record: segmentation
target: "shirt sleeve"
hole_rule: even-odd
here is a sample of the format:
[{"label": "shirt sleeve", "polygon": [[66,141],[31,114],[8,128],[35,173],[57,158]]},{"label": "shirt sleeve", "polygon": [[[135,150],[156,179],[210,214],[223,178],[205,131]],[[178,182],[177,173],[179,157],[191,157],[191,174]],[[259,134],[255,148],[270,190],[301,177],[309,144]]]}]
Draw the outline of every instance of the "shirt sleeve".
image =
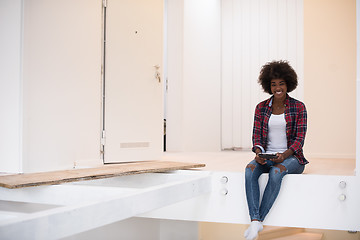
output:
[{"label": "shirt sleeve", "polygon": [[254,119],[254,120],[252,142],[253,140],[253,146],[252,151],[255,152],[256,148],[258,147],[263,151],[261,152],[265,152],[265,148],[261,143],[261,109],[260,111],[261,107],[260,104],[258,104],[255,110]]},{"label": "shirt sleeve", "polygon": [[294,152],[298,152],[302,150],[307,129],[307,113],[305,105],[303,103],[299,103],[298,110],[298,115],[295,125],[296,123],[295,130],[296,128],[295,136],[294,140],[293,140],[291,145],[289,148],[293,150]]}]

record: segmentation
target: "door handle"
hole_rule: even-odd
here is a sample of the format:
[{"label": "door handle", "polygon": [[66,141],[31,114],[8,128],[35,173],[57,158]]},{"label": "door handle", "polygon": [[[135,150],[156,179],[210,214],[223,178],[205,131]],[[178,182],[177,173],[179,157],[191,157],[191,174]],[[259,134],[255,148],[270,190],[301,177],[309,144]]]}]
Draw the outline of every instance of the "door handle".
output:
[{"label": "door handle", "polygon": [[157,64],[158,65],[154,65],[155,71],[155,79],[157,79],[160,84],[161,80],[161,75],[159,71],[160,66]]}]

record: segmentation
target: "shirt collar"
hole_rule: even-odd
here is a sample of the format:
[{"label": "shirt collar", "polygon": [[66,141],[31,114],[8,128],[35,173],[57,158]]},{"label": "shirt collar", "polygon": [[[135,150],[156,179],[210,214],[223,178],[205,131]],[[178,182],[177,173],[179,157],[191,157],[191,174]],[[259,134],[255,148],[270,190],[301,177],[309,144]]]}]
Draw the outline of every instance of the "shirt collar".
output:
[{"label": "shirt collar", "polygon": [[[272,96],[269,100],[269,104],[268,104],[271,109],[273,102],[273,100],[274,96]],[[288,106],[289,96],[290,95],[286,94],[285,105],[286,106]]]}]

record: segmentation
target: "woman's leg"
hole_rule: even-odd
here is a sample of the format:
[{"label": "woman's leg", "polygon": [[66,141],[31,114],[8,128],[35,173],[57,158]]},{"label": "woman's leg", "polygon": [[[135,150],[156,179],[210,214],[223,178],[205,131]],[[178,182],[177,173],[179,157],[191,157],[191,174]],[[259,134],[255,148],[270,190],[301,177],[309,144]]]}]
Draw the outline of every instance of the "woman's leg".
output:
[{"label": "woman's leg", "polygon": [[290,156],[281,163],[275,165],[270,169],[269,174],[269,179],[264,192],[260,207],[259,213],[260,217],[260,221],[263,221],[265,218],[276,199],[280,190],[281,184],[283,177],[287,174],[301,174],[304,170],[304,165],[299,164],[297,158],[293,156]]},{"label": "woman's leg", "polygon": [[246,194],[251,222],[249,228],[245,231],[244,236],[247,240],[252,240],[256,238],[258,234],[263,228],[262,224],[260,221],[259,207],[260,203],[259,198],[260,198],[260,194],[258,180],[262,173],[269,172],[270,168],[272,162],[268,161],[265,165],[258,164],[254,159],[247,166],[245,170],[245,182]]},{"label": "woman's leg", "polygon": [[258,181],[259,178],[262,173],[269,172],[271,166],[258,164],[255,160],[252,160],[247,166],[245,170],[245,184],[246,194],[249,212],[250,217],[251,221],[256,220],[260,221],[260,214],[259,210],[260,202],[259,198],[260,198],[259,184]]}]

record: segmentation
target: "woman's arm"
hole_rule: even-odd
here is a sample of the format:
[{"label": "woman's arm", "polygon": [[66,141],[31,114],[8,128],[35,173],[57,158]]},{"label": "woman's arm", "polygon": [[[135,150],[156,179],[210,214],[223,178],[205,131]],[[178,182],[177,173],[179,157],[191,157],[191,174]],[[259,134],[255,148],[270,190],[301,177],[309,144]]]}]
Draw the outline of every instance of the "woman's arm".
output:
[{"label": "woman's arm", "polygon": [[253,132],[252,138],[253,142],[253,152],[256,154],[255,159],[256,162],[262,165],[264,165],[266,161],[266,159],[259,157],[259,155],[257,154],[265,152],[264,146],[261,145],[261,133],[262,135],[261,128],[261,121],[262,121],[261,117],[261,113],[260,108],[261,110],[260,104],[258,104],[255,109],[254,119]]},{"label": "woman's arm", "polygon": [[262,152],[265,152],[265,149],[261,142],[261,133],[262,135],[261,128],[261,124],[262,120],[261,115],[261,108],[260,104],[258,104],[255,109],[254,117],[253,132],[252,138],[253,146],[252,151],[256,153],[257,148],[258,149]]},{"label": "woman's arm", "polygon": [[298,152],[298,151],[302,150],[304,143],[306,133],[307,129],[307,113],[305,105],[303,103],[299,102],[296,107],[297,107],[298,111],[298,115],[295,127],[296,130],[294,139],[290,142],[292,142],[290,147],[288,148],[290,149],[294,152]]},{"label": "woman's arm", "polygon": [[296,152],[302,150],[303,144],[304,146],[304,141],[306,133],[307,127],[307,113],[306,108],[304,104],[300,102],[298,102],[296,106],[298,112],[298,116],[295,125],[295,137],[291,140],[291,144],[288,149],[285,152],[281,153],[277,153],[278,157],[275,161],[276,163],[280,163],[284,161],[287,158],[292,155]]}]

